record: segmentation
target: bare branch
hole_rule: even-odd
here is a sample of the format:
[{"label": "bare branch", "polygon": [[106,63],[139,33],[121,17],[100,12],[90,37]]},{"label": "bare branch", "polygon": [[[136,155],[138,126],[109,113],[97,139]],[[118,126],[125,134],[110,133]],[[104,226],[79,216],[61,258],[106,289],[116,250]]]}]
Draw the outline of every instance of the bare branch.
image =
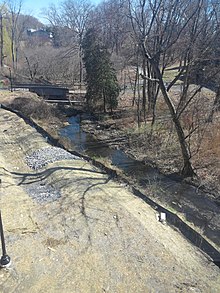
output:
[{"label": "bare branch", "polygon": [[140,75],[143,79],[145,79],[149,81],[155,82],[159,82],[159,79],[154,79],[142,74],[141,72]]}]

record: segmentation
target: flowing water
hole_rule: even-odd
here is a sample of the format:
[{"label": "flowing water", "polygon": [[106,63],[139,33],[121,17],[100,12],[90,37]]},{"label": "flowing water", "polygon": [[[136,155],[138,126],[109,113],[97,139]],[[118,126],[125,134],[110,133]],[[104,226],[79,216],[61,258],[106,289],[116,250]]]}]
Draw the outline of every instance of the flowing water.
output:
[{"label": "flowing water", "polygon": [[145,173],[145,177],[146,176],[154,177],[159,175],[159,172],[155,169],[149,166],[147,166],[130,157],[120,150],[110,148],[107,144],[97,140],[91,135],[83,131],[80,126],[80,120],[81,120],[79,115],[69,118],[69,122],[70,124],[61,130],[60,133],[61,136],[68,137],[72,142],[76,151],[81,152],[91,157],[100,157],[109,159],[113,165],[123,170],[127,175],[132,174],[139,174],[140,176]]},{"label": "flowing water", "polygon": [[[69,118],[69,125],[62,129],[59,134],[63,137],[67,137],[72,143],[75,150],[91,157],[100,157],[109,159],[113,165],[121,169],[126,175],[134,177],[141,187],[142,193],[145,187],[156,186],[155,196],[153,200],[135,190],[137,195],[141,197],[147,202],[154,205],[158,198],[163,199],[159,202],[165,202],[176,211],[183,215],[187,221],[198,227],[202,234],[208,238],[220,248],[220,208],[219,203],[202,192],[197,188],[185,183],[179,178],[174,178],[163,175],[155,168],[146,165],[126,155],[123,151],[111,148],[106,144],[97,140],[91,135],[83,131],[80,126],[81,116],[77,115]],[[220,252],[213,247],[198,233],[185,224],[173,213],[171,213],[157,204],[167,215],[167,221],[174,225],[190,240],[204,251],[211,256],[214,261],[219,265],[220,259]]]}]

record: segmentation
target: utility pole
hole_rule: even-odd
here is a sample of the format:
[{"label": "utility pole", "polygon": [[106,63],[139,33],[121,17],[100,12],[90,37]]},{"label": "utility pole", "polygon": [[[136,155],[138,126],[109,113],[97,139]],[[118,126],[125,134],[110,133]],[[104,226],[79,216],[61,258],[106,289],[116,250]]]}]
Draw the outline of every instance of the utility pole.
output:
[{"label": "utility pole", "polygon": [[1,34],[0,39],[0,66],[3,67],[3,57],[4,59],[3,55],[4,57],[3,50],[3,17],[1,11],[0,14],[0,36]]},{"label": "utility pole", "polygon": [[11,263],[11,259],[10,258],[7,254],[6,249],[4,235],[3,226],[1,214],[1,209],[0,211],[0,233],[1,237],[2,251],[2,256],[0,260],[0,267],[5,268],[9,267]]}]

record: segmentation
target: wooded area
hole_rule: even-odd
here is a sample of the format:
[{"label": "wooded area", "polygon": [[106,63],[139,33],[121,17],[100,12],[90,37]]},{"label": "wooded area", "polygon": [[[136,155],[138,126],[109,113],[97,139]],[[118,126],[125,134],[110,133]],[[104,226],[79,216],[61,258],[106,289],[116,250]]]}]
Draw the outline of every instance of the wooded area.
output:
[{"label": "wooded area", "polygon": [[106,0],[95,6],[86,0],[63,0],[59,6],[52,5],[43,13],[49,25],[44,25],[34,17],[22,14],[22,1],[8,0],[1,5],[0,23],[1,29],[1,44],[0,49],[2,78],[11,76],[18,81],[25,81],[53,83],[82,88],[87,83],[87,103],[92,111],[123,112],[125,132],[132,128],[130,135],[132,143],[142,152],[149,149],[154,150],[154,160],[163,160],[163,157],[169,157],[172,171],[180,171],[184,177],[200,175],[203,179],[210,175],[214,183],[218,182],[220,178],[218,171],[220,152],[219,112],[220,108],[220,6],[218,1],[212,0]]}]

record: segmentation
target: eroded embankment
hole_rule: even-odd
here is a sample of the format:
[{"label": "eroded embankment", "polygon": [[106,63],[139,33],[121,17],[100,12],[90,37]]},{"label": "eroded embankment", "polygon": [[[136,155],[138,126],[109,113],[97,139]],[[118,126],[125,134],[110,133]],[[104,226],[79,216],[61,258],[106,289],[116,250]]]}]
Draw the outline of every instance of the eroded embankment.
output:
[{"label": "eroded embankment", "polygon": [[[192,292],[196,290],[200,292],[218,292],[220,281],[219,269],[215,266],[177,232],[170,227],[162,224],[156,220],[155,211],[134,195],[123,185],[113,182],[109,176],[80,157],[55,160],[36,170],[32,169],[26,164],[27,156],[31,156],[35,151],[44,149],[49,146],[45,138],[16,115],[0,108],[0,162],[2,183],[1,188],[1,205],[6,237],[7,250],[13,261],[12,267],[9,271],[1,270],[0,275],[1,292],[58,292],[147,292],[151,291],[170,292]],[[24,187],[33,184],[46,184],[59,191],[60,197],[55,200],[40,202],[33,199]]]},{"label": "eroded embankment", "polygon": [[[185,236],[193,241],[198,247],[202,248],[216,260],[220,260],[219,252],[213,250],[210,246],[201,236],[201,234],[218,247],[220,247],[220,208],[217,200],[211,195],[201,191],[198,186],[194,186],[185,183],[181,177],[175,176],[175,178],[163,174],[157,169],[147,165],[128,156],[119,149],[110,148],[106,143],[96,139],[88,133],[84,132],[80,126],[80,121],[84,118],[76,116],[69,120],[70,124],[60,131],[61,138],[66,137],[72,142],[71,147],[93,157],[99,157],[106,165],[106,161],[111,168],[117,167],[117,179],[123,176],[123,180],[127,182],[132,182],[132,188],[135,193],[140,196],[154,207],[165,212],[168,216],[168,221],[180,229]],[[162,205],[173,212],[169,212],[161,207]],[[188,228],[189,224],[192,228]],[[133,187],[135,184],[137,188]],[[198,232],[197,234],[194,230]]]},{"label": "eroded embankment", "polygon": [[[117,172],[107,167],[101,163],[75,151],[71,151],[71,153],[85,159],[87,161],[100,168],[112,177],[116,178],[125,183],[135,195],[141,198],[151,206],[158,212],[162,212],[166,213],[167,222],[172,225],[176,227],[183,235],[195,245],[209,255],[216,265],[217,264],[219,267],[220,259],[220,254],[218,250],[214,247],[219,241],[218,233],[219,234],[217,225],[215,228],[215,224],[218,225],[218,221],[216,222],[214,217],[212,213],[212,222],[207,226],[205,231],[203,231],[206,235],[209,231],[210,240],[214,240],[214,246],[210,244],[201,234],[187,224],[176,214],[165,208],[163,204],[161,205],[153,200],[151,194],[151,198],[148,197],[146,191],[142,192],[140,190],[129,184],[129,180],[124,177],[119,176]],[[32,120],[26,117],[22,114],[7,107],[2,104],[2,108],[10,112],[14,113],[26,121],[30,125],[36,129],[40,133],[41,133],[50,144],[58,146],[64,148],[64,146],[59,143],[57,139],[55,139],[42,128]],[[45,151],[38,151],[34,153],[39,153],[34,160],[34,166],[42,164],[40,158],[40,153],[42,157]],[[206,215],[198,215],[193,213],[196,220],[198,216],[201,218],[199,224],[203,223]],[[60,195],[49,186],[50,193],[55,193],[54,198]],[[196,209],[197,205],[202,206],[201,198],[196,203],[194,202],[195,206],[194,209]],[[44,186],[42,187],[43,184],[37,188],[40,189],[42,193],[46,193]],[[184,200],[187,204],[187,194],[185,189],[185,192],[183,191]],[[32,186],[28,189],[33,191],[37,186]],[[194,196],[195,198],[194,190],[192,189],[191,197]],[[157,193],[163,187],[159,186]],[[174,194],[178,196],[178,194],[174,189]],[[40,197],[34,194],[33,197]],[[209,210],[205,213],[209,215]],[[191,215],[187,213],[187,218]],[[208,205],[204,207],[208,209]],[[50,156],[54,156],[51,153]],[[50,150],[48,153],[52,152]],[[196,194],[197,198],[199,196]],[[193,218],[191,216],[193,222]]]}]

